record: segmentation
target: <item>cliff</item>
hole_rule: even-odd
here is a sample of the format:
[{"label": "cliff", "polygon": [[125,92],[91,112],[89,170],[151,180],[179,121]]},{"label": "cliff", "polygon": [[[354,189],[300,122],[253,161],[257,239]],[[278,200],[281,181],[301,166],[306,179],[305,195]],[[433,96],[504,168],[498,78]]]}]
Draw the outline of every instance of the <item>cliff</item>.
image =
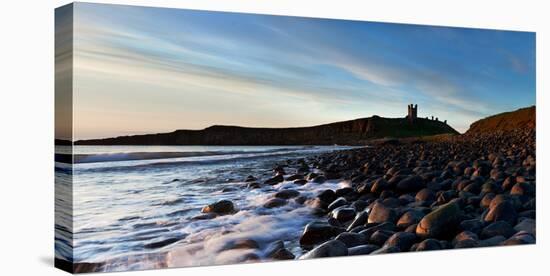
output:
[{"label": "cliff", "polygon": [[389,137],[397,138],[427,136],[441,134],[458,134],[458,132],[448,125],[442,122],[418,118],[413,125],[404,118],[384,118],[377,116],[372,117],[308,127],[282,128],[257,128],[233,126],[213,126],[200,130],[178,130],[168,133],[125,136],[101,139],[83,140],[76,141],[75,145],[331,145],[335,144],[348,145],[360,145],[371,139]]},{"label": "cliff", "polygon": [[522,128],[528,129],[536,127],[536,109],[535,105],[530,107],[522,108],[514,111],[497,114],[477,121],[471,124],[466,134],[485,133],[497,131],[507,131]]}]

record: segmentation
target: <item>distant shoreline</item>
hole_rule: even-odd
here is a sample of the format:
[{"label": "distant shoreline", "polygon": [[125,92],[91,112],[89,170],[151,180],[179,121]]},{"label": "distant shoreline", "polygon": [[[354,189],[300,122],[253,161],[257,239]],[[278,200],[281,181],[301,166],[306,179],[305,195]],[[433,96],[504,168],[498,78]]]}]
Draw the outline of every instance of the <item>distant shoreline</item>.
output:
[{"label": "distant shoreline", "polygon": [[[73,142],[57,138],[54,143],[61,146],[80,145],[123,146],[243,146],[293,146],[344,145],[359,146],[383,139],[405,139],[422,138],[445,135],[463,135],[444,122],[423,118],[418,118],[412,123],[406,118],[384,118],[375,115],[371,117],[307,127],[271,128],[231,126],[216,125],[200,130],[177,130],[173,132],[122,136],[107,138],[78,140]],[[533,125],[535,120],[536,106],[531,106],[511,111],[492,115],[471,124],[470,129],[464,133],[491,131],[496,127],[504,129],[511,129],[524,125]]]},{"label": "distant shoreline", "polygon": [[427,136],[442,134],[460,134],[444,122],[422,118],[416,118],[413,123],[406,118],[385,118],[377,116],[364,118],[308,127],[284,128],[255,128],[235,126],[213,126],[200,130],[178,130],[168,133],[123,136],[101,139],[79,140],[74,142],[75,145],[198,145],[221,146],[239,145],[246,146],[265,146],[278,145],[282,146],[299,145],[365,145],[369,140],[387,137],[401,138]]}]

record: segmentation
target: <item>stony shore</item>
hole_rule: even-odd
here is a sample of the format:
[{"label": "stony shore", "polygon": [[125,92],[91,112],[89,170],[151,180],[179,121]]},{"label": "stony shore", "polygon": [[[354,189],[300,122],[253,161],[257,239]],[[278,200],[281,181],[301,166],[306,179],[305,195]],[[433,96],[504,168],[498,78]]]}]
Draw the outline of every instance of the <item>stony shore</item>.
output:
[{"label": "stony shore", "polygon": [[[245,252],[263,249],[261,255],[250,252],[239,257],[237,262],[302,259],[343,256],[510,245],[531,244],[536,243],[536,173],[535,128],[508,130],[487,133],[432,137],[420,139],[382,140],[363,148],[339,151],[298,159],[293,159],[274,165],[272,169],[260,175],[251,175],[242,180],[242,189],[256,189],[291,182],[297,185],[286,185],[282,187],[296,187],[304,185],[319,185],[327,181],[337,181],[348,183],[345,188],[321,190],[312,196],[307,196],[294,188],[275,188],[264,204],[263,208],[278,208],[292,204],[311,206],[314,219],[303,228],[296,243],[302,248],[302,252],[297,254],[285,247],[285,242],[279,240],[267,245],[261,245],[258,241],[246,238],[233,241],[222,250],[241,249]],[[194,220],[208,220],[220,216],[232,216],[240,210],[231,200],[220,200],[204,207]],[[76,272],[104,271],[104,263],[73,263],[71,269]]]},{"label": "stony shore", "polygon": [[[334,152],[305,159],[289,160],[283,164],[276,164],[273,169],[274,177],[260,181],[260,177],[250,176],[244,180],[249,189],[291,181],[299,185],[335,180],[349,181],[350,186],[336,190],[324,190],[314,197],[306,198],[297,191],[289,189],[277,192],[263,207],[276,208],[291,201],[312,206],[317,219],[306,225],[301,235],[299,242],[305,253],[296,257],[286,249],[281,241],[274,243],[268,256],[272,259],[303,259],[323,257],[464,248],[504,245],[533,244],[536,240],[536,180],[535,129],[520,129],[511,131],[461,135],[438,139],[388,140],[367,148]],[[230,201],[221,201],[205,207],[203,220],[212,216],[231,214],[235,209]],[[244,241],[240,247],[245,248],[253,243]]]}]

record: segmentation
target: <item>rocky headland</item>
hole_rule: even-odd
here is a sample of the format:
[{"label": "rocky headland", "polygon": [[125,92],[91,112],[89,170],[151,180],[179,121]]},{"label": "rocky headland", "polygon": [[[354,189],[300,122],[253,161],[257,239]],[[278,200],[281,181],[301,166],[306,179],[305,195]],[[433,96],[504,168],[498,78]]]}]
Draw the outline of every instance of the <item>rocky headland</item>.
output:
[{"label": "rocky headland", "polygon": [[76,141],[74,145],[332,145],[336,144],[345,145],[362,145],[375,138],[393,137],[397,138],[427,136],[442,134],[459,134],[453,128],[444,122],[423,118],[416,118],[415,122],[411,123],[405,118],[385,118],[377,116],[372,117],[308,127],[278,128],[261,128],[217,125],[200,130],[178,130],[169,133],[123,136],[102,139],[82,140]]}]

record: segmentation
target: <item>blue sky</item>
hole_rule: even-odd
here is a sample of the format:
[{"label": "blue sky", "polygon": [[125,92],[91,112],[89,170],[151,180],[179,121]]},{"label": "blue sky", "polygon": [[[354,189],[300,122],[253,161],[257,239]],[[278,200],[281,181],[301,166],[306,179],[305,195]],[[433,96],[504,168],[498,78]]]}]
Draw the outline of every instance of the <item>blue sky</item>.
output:
[{"label": "blue sky", "polygon": [[535,104],[535,33],[409,25],[277,16],[77,3],[75,7],[74,74],[74,126],[76,139],[172,131],[176,129],[200,129],[215,124],[273,127],[306,126],[371,116],[405,117],[407,103],[418,103],[421,118],[434,115],[462,132],[475,120],[497,113]]}]

